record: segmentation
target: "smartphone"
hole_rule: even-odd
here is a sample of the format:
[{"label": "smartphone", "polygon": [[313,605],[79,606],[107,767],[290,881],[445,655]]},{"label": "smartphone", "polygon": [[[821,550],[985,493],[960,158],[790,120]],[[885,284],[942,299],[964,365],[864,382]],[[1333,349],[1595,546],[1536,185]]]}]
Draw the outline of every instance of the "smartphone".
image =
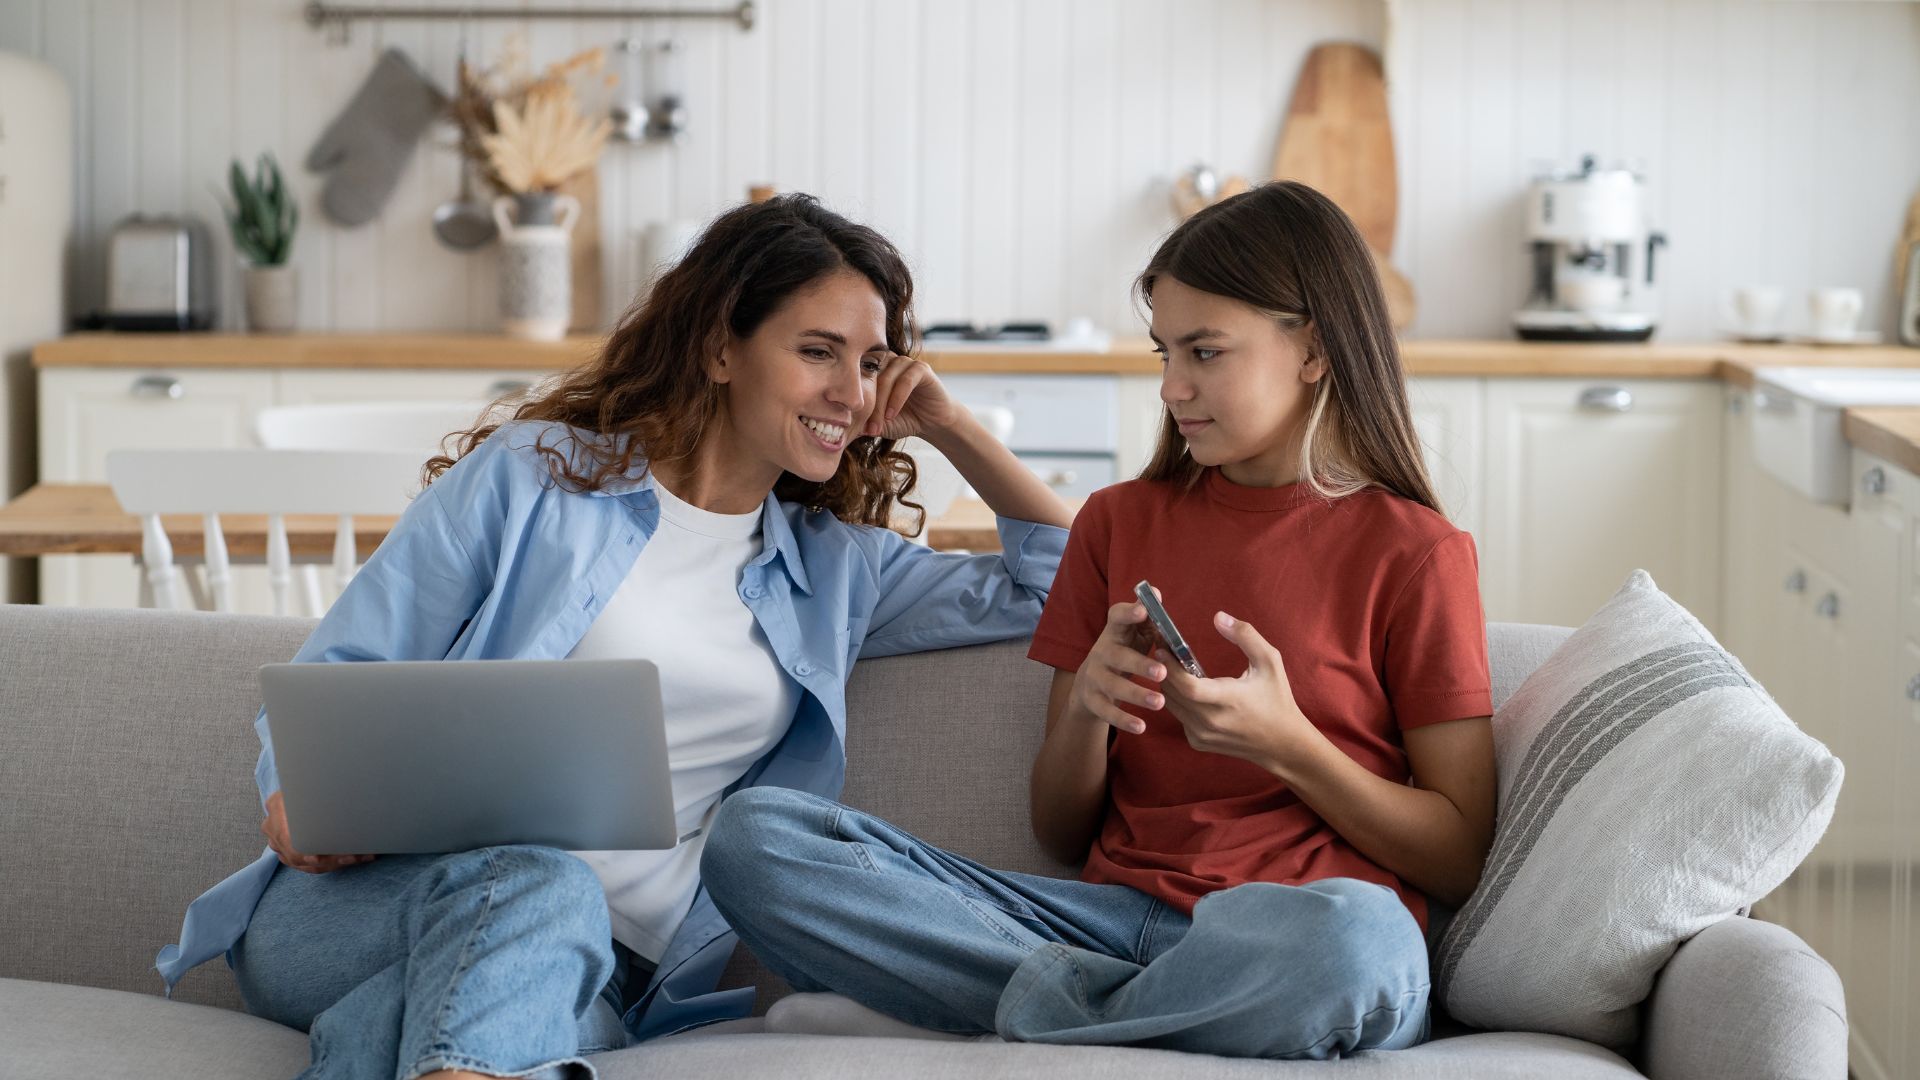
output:
[{"label": "smartphone", "polygon": [[1205,674],[1190,648],[1155,594],[1148,581],[1143,580],[1136,585],[1135,594],[1147,611],[1149,621],[1161,642],[1185,671],[1196,678],[1206,678]]}]

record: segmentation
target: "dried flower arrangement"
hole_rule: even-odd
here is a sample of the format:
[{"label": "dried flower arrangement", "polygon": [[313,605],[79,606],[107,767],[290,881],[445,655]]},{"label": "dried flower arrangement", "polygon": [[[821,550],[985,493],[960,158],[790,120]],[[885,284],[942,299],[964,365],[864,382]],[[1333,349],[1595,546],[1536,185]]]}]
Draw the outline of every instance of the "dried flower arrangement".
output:
[{"label": "dried flower arrangement", "polygon": [[484,70],[460,61],[457,77],[458,86],[450,110],[460,132],[460,151],[479,168],[482,177],[498,190],[516,194],[556,191],[572,177],[593,168],[612,128],[605,107],[583,110],[581,102],[600,103],[615,80],[605,69],[604,49],[592,48],[551,65],[535,76],[529,72],[524,45],[517,36],[508,39],[500,63]]}]

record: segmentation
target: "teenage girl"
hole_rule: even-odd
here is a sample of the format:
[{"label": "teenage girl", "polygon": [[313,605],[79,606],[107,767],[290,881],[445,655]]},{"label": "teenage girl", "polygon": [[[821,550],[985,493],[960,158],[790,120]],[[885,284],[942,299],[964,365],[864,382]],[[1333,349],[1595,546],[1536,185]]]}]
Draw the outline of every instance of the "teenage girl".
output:
[{"label": "teenage girl", "polygon": [[[831,990],[917,1027],[1042,1042],[1144,1045],[1245,1056],[1310,1059],[1413,1046],[1427,1037],[1429,977],[1424,935],[1430,902],[1457,908],[1475,888],[1493,831],[1495,780],[1487,654],[1473,539],[1444,518],[1423,465],[1393,334],[1371,255],[1350,220],[1328,199],[1298,183],[1272,183],[1198,213],[1166,238],[1137,282],[1164,365],[1160,443],[1141,477],[1094,494],[1078,516],[1029,656],[1057,669],[1031,784],[1032,829],[1047,851],[1085,866],[1079,882],[992,870],[922,842],[885,822],[811,794],[763,787],[735,793],[721,808],[702,869],[719,909],[759,957],[801,991]],[[1190,675],[1152,641],[1134,586],[1151,581],[1205,673]]]}]

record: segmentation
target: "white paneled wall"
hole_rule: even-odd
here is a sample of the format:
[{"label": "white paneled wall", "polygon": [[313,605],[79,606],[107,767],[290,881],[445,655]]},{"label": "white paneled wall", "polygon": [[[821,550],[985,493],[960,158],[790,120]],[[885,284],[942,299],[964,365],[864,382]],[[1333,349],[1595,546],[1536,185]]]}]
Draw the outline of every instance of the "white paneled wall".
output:
[{"label": "white paneled wall", "polygon": [[[608,262],[609,318],[638,281],[638,232],[650,221],[709,218],[759,181],[820,194],[831,206],[879,226],[907,252],[918,273],[923,320],[1091,317],[1134,327],[1126,285],[1172,220],[1165,195],[1171,177],[1198,158],[1256,177],[1267,166],[1287,94],[1308,46],[1327,37],[1380,42],[1384,10],[1371,0],[1193,0],[759,0],[760,24],[745,34],[729,23],[680,23],[691,130],[678,146],[610,146],[602,165],[602,231]],[[302,324],[310,329],[480,329],[492,326],[494,258],[441,250],[428,232],[432,208],[457,190],[456,160],[449,150],[423,145],[379,220],[354,231],[325,224],[313,201],[319,184],[299,167],[306,151],[386,46],[403,47],[434,79],[450,87],[460,37],[457,23],[358,23],[344,48],[303,24],[299,0],[0,0],[0,46],[46,56],[72,80],[78,111],[77,233],[69,292],[78,311],[99,305],[102,237],[126,213],[189,210],[219,225],[212,189],[230,158],[273,149],[307,200],[294,257],[302,270]],[[472,22],[469,39],[476,55],[493,56],[509,34],[523,34],[540,63],[629,34],[661,35],[665,24],[544,20]],[[240,325],[236,277],[222,274],[222,323]]]},{"label": "white paneled wall", "polygon": [[1805,320],[1804,297],[1814,286],[1853,285],[1867,293],[1865,327],[1891,333],[1894,321],[1893,254],[1908,202],[1920,187],[1920,4],[1827,0],[1391,0],[1389,73],[1403,187],[1397,260],[1420,291],[1419,337],[1458,337],[1505,333],[1506,318],[1526,293],[1522,193],[1536,163],[1577,161],[1582,152],[1632,164],[1650,175],[1653,219],[1671,241],[1656,259],[1663,297],[1663,340],[1700,340],[1718,335],[1727,291],[1742,284],[1775,284],[1788,289],[1791,320]]},{"label": "white paneled wall", "polygon": [[[924,320],[1092,317],[1112,329],[1136,328],[1126,285],[1172,221],[1165,198],[1171,176],[1201,158],[1223,171],[1264,177],[1298,65],[1313,42],[1353,38],[1387,49],[1401,169],[1400,263],[1420,293],[1419,337],[1502,336],[1525,287],[1519,198],[1537,163],[1592,153],[1636,162],[1652,176],[1655,214],[1673,241],[1662,257],[1667,341],[1712,337],[1721,295],[1737,283],[1856,284],[1867,290],[1869,324],[1891,327],[1890,251],[1908,198],[1920,183],[1920,4],[1834,0],[759,0],[760,25],[682,23],[691,131],[678,146],[610,146],[601,170],[609,317],[638,282],[638,233],[648,222],[709,217],[758,181],[810,192],[886,231],[915,263]],[[45,56],[69,75],[78,111],[77,230],[69,289],[76,311],[99,305],[102,236],[126,212],[190,210],[219,225],[212,190],[230,157],[273,149],[309,202],[298,245],[304,326],[313,329],[485,329],[493,323],[494,256],[450,254],[427,231],[431,211],[458,186],[452,152],[423,146],[380,220],[356,231],[327,225],[311,202],[317,185],[298,164],[385,46],[403,47],[438,81],[450,85],[459,37],[456,23],[361,23],[342,47],[304,25],[301,0],[0,0],[0,46]],[[553,21],[475,22],[472,49],[487,57],[518,32],[542,62],[628,34],[659,35],[664,25]],[[237,280],[222,273],[222,322],[239,326]]]}]

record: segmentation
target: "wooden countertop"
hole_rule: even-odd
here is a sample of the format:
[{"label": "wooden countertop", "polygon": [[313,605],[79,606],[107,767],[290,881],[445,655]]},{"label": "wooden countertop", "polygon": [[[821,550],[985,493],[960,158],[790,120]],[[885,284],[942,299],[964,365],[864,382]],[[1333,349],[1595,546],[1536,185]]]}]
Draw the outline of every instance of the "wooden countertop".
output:
[{"label": "wooden countertop", "polygon": [[[603,339],[594,335],[576,335],[559,342],[525,342],[493,334],[148,334],[95,332],[72,335],[35,346],[32,359],[38,367],[359,368],[559,370],[590,358]],[[1512,340],[1452,341],[1414,339],[1401,343],[1403,359],[1410,374],[1431,376],[1718,377],[1750,385],[1752,367],[1773,365],[1920,366],[1920,349],[1889,347],[1831,347],[1721,343],[1677,344],[1558,344]],[[1146,337],[1118,339],[1107,353],[1081,353],[1052,350],[954,351],[927,350],[925,357],[937,370],[949,372],[1157,375],[1161,367]]]},{"label": "wooden countertop", "polygon": [[1842,429],[1844,437],[1856,448],[1881,458],[1909,472],[1920,474],[1920,408],[1881,408],[1850,408],[1843,413]]},{"label": "wooden countertop", "polygon": [[[596,335],[577,335],[552,343],[520,341],[495,334],[189,334],[79,333],[35,346],[32,361],[41,368],[342,368],[558,370],[589,359],[604,339]],[[1402,358],[1410,375],[1434,377],[1713,378],[1751,387],[1756,368],[1772,366],[1875,366],[1920,368],[1920,349],[1893,346],[1831,347],[1794,344],[1693,343],[1572,344],[1495,340],[1412,340],[1401,342]],[[927,351],[924,358],[941,372],[983,373],[1158,375],[1161,366],[1146,337],[1117,339],[1107,353],[1079,353],[1053,350]],[[1850,409],[1845,432],[1856,445],[1920,473],[1920,409]]]}]

